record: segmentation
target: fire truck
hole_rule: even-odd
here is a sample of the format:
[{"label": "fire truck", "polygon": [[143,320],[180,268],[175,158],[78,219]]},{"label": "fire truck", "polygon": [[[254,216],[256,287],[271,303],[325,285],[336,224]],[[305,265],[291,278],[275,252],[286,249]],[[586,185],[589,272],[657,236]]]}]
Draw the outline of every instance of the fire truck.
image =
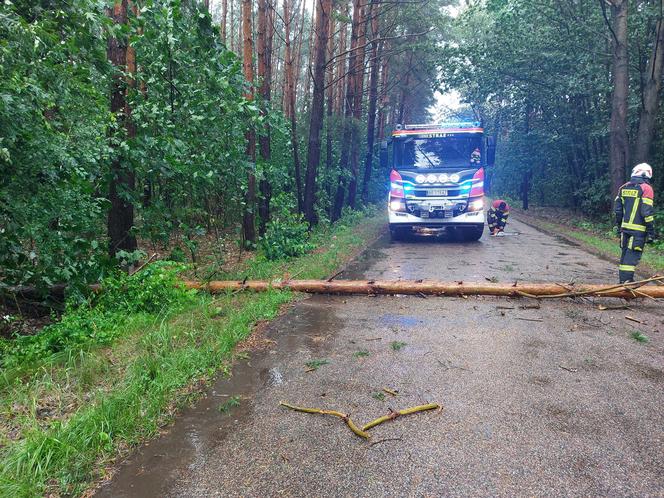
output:
[{"label": "fire truck", "polygon": [[483,128],[476,122],[455,122],[457,123],[397,125],[390,141],[381,143],[381,163],[385,169],[391,167],[388,203],[390,233],[395,240],[403,239],[408,233],[416,232],[430,234],[452,231],[464,240],[479,240],[483,233],[485,223],[484,204],[484,168],[493,164],[495,157],[495,143],[492,137],[485,137]]}]

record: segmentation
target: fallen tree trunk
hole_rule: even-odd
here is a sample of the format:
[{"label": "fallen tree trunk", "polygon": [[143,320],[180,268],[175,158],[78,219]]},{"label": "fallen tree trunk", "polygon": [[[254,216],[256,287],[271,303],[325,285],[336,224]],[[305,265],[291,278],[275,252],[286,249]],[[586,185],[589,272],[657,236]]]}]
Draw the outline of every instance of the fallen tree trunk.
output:
[{"label": "fallen tree trunk", "polygon": [[643,281],[619,285],[575,284],[535,283],[520,282],[512,284],[508,283],[475,282],[397,281],[366,281],[340,280],[336,281],[318,280],[233,281],[213,281],[209,282],[185,281],[185,286],[190,289],[198,289],[215,294],[231,291],[266,291],[271,289],[286,290],[308,293],[362,295],[394,295],[398,294],[426,296],[461,296],[480,295],[514,297],[549,298],[578,297],[607,297],[628,299],[642,297],[657,299],[664,299],[664,286],[644,285],[650,282],[664,279],[664,277],[654,277]]}]

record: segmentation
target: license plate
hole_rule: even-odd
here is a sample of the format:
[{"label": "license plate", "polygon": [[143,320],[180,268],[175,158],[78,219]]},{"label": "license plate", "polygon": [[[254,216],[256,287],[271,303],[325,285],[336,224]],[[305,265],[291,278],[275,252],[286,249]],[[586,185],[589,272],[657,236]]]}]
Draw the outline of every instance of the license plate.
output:
[{"label": "license plate", "polygon": [[447,196],[448,194],[448,190],[446,189],[429,189],[427,193],[428,196]]}]

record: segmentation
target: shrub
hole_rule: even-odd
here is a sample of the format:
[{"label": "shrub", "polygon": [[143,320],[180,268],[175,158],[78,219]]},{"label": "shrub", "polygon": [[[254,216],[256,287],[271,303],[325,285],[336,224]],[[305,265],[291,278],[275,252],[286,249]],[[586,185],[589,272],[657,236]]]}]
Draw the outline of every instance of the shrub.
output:
[{"label": "shrub", "polygon": [[157,262],[132,276],[119,272],[103,280],[101,292],[91,296],[82,304],[76,304],[71,299],[60,321],[44,328],[39,334],[32,336],[21,336],[0,346],[0,366],[7,368],[39,361],[59,352],[67,350],[79,349],[91,345],[104,345],[110,343],[124,331],[122,325],[133,315],[141,314],[150,316],[177,311],[192,298],[194,292],[185,290],[177,284],[176,275],[183,268],[166,262]]},{"label": "shrub", "polygon": [[310,242],[309,237],[308,226],[301,215],[295,216],[292,215],[287,218],[277,218],[270,221],[265,234],[261,239],[260,246],[265,256],[269,260],[276,260],[299,256],[313,249],[314,245]]}]

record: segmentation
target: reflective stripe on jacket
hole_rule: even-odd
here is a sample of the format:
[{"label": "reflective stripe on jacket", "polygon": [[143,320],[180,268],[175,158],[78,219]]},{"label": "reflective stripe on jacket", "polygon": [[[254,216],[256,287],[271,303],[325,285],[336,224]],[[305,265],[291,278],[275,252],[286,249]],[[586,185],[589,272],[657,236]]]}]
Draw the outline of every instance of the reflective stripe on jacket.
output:
[{"label": "reflective stripe on jacket", "polygon": [[651,236],[654,236],[654,203],[653,205],[654,193],[652,188],[643,178],[632,178],[629,182],[623,185],[620,189],[614,203],[615,224],[620,227],[623,232],[636,234],[637,233],[646,233]]},{"label": "reflective stripe on jacket", "polygon": [[487,213],[487,217],[488,225],[490,229],[497,228],[504,229],[505,225],[506,225],[509,212],[504,212],[492,206]]}]

